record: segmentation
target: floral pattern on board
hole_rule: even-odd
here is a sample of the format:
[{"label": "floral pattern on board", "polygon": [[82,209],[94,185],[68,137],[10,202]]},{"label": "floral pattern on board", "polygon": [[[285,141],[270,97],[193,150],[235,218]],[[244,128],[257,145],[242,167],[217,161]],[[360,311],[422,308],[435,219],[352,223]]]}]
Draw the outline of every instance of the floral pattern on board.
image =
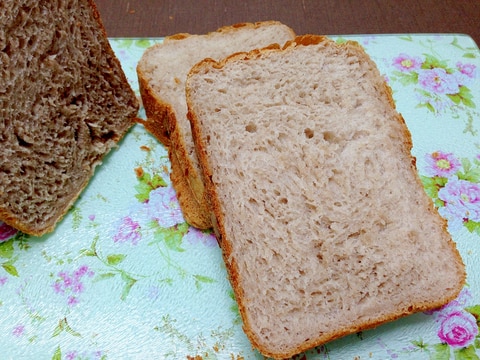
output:
[{"label": "floral pattern on board", "polygon": [[451,302],[439,309],[426,313],[434,318],[437,338],[440,342],[432,344],[427,344],[421,340],[412,342],[416,350],[420,349],[426,351],[430,354],[430,359],[437,360],[447,360],[451,359],[460,360],[471,360],[480,359],[476,352],[480,347],[480,338],[479,334],[480,320],[480,304],[472,305],[473,296],[470,290],[466,286],[455,300]]},{"label": "floral pattern on board", "polygon": [[[417,100],[417,107],[426,109],[437,116],[441,114],[448,114],[456,118],[462,117],[458,113],[466,113],[464,132],[470,132],[473,136],[478,134],[478,128],[472,128],[473,118],[479,115],[471,87],[479,78],[479,66],[468,59],[478,57],[475,52],[471,52],[471,48],[463,49],[454,38],[451,45],[463,50],[463,59],[454,61],[449,61],[437,52],[434,40],[429,39],[420,43],[427,51],[420,55],[401,52],[390,61],[393,68],[389,75],[389,81],[399,83],[412,90]],[[407,41],[413,41],[412,37],[403,37]]]},{"label": "floral pattern on board", "polygon": [[[244,333],[237,303],[228,279],[220,249],[213,233],[188,226],[182,214],[170,178],[170,165],[166,149],[140,126],[136,124],[97,170],[91,182],[54,232],[39,238],[28,236],[0,222],[0,321],[2,358],[99,360],[129,358],[260,360],[264,358],[252,348]],[[437,310],[415,315],[319,346],[293,358],[300,360],[339,359],[479,359],[480,275],[477,257],[480,252],[480,143],[477,132],[480,128],[479,104],[480,84],[480,52],[469,37],[456,35],[371,35],[339,37],[337,41],[356,40],[366,49],[392,87],[394,99],[410,130],[424,187],[442,216],[447,219],[450,231],[467,265],[467,285],[456,300]],[[139,94],[135,67],[144,50],[162,39],[112,39],[111,43],[135,92]],[[142,107],[138,116],[146,116]]]},{"label": "floral pattern on board", "polygon": [[441,215],[445,217],[448,221],[450,231],[458,231],[463,225],[470,231],[480,235],[480,154],[472,159],[464,158],[459,159],[454,154],[440,151],[436,151],[426,155],[426,160],[427,166],[425,169],[426,175],[422,175],[421,179],[428,194],[431,196]]},{"label": "floral pattern on board", "polygon": [[57,274],[57,278],[52,286],[55,293],[66,297],[67,305],[72,306],[78,304],[80,295],[85,289],[84,282],[84,278],[90,278],[94,276],[94,272],[85,265],[81,265],[79,268],[70,273],[65,271],[62,271]]},{"label": "floral pattern on board", "polygon": [[434,113],[438,113],[450,109],[455,106],[462,106],[474,109],[475,105],[472,100],[473,96],[468,86],[477,76],[477,70],[475,65],[468,63],[457,62],[455,67],[451,67],[445,62],[438,59],[432,56],[425,56],[425,59],[410,56],[402,53],[397,57],[393,59],[393,64],[398,70],[393,72],[391,79],[398,80],[404,85],[416,85],[415,91],[417,92],[419,102],[419,106],[423,106]]}]

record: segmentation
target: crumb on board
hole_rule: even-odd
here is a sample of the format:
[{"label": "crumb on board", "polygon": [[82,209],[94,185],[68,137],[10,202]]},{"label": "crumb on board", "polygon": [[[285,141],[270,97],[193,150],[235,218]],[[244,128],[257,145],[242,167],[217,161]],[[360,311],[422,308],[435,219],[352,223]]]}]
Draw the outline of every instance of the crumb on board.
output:
[{"label": "crumb on board", "polygon": [[146,145],[142,145],[141,147],[140,145],[140,149],[147,152],[151,151],[151,148],[150,147]]},{"label": "crumb on board", "polygon": [[144,172],[143,168],[142,167],[138,167],[134,169],[135,173],[138,178],[141,178],[143,176]]}]

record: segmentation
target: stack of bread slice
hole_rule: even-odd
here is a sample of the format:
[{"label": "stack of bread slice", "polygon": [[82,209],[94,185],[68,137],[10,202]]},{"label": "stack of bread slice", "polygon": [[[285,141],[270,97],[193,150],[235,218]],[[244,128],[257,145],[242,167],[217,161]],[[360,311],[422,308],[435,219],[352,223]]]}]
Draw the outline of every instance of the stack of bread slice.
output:
[{"label": "stack of bread slice", "polygon": [[167,146],[172,170],[172,183],[177,193],[179,202],[186,220],[192,225],[201,229],[207,229],[212,227],[200,168],[195,151],[189,123],[186,116],[187,112],[185,97],[185,80],[190,69],[198,62],[206,58],[219,60],[235,52],[247,51],[277,43],[282,45],[287,41],[293,39],[295,35],[292,29],[281,23],[274,21],[266,21],[257,23],[244,23],[225,27],[204,35],[178,34],[164,38],[163,43],[153,46],[144,53],[137,66],[140,91],[147,118],[143,125],[161,142]]},{"label": "stack of bread slice", "polygon": [[[359,44],[349,41],[341,45],[323,36],[306,35],[290,40],[284,45],[273,45],[233,54],[216,61],[206,56],[189,70],[186,78],[177,79],[185,93],[177,98],[175,108],[185,105],[191,128],[181,127],[192,136],[193,151],[199,162],[201,187],[205,190],[205,217],[211,218],[243,321],[244,330],[254,347],[266,356],[282,359],[345,335],[371,328],[406,315],[439,307],[454,299],[463,287],[466,275],[462,260],[446,228],[446,222],[437,212],[418,178],[415,160],[411,154],[411,136],[401,115],[396,111],[390,90],[374,63]],[[174,142],[171,110],[155,110],[153,105],[151,113],[165,118],[148,120],[151,128],[159,129],[150,122],[164,122],[170,151]],[[184,177],[189,183],[190,170],[184,167]],[[164,79],[147,80],[162,86]]]}]

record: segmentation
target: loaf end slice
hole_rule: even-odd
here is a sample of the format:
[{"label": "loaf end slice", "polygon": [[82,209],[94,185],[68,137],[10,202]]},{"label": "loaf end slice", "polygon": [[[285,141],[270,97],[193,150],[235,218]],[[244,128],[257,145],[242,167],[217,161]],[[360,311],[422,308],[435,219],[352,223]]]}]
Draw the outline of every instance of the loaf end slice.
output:
[{"label": "loaf end slice", "polygon": [[273,43],[283,44],[294,37],[294,31],[287,26],[274,20],[256,23],[244,23],[223,27],[211,33],[200,35],[178,34],[167,37],[162,44],[155,45],[145,51],[137,67],[141,95],[147,117],[143,124],[156,138],[167,146],[172,167],[172,183],[178,195],[180,205],[186,219],[192,225],[200,229],[212,228],[200,168],[195,152],[189,123],[186,116],[187,110],[185,99],[185,80],[191,67],[206,57],[219,60],[233,53],[265,47]]},{"label": "loaf end slice", "polygon": [[138,110],[138,102],[110,46],[94,2],[90,0],[46,1],[28,0],[24,1],[4,0],[1,5],[2,13],[0,20],[0,112],[0,219],[12,226],[28,234],[39,235],[50,232],[74,202],[93,174],[95,168],[111,148],[115,146],[133,124]]},{"label": "loaf end slice", "polygon": [[439,307],[455,298],[465,283],[465,268],[454,243],[446,230],[446,222],[439,215],[423,188],[417,173],[410,134],[402,117],[395,109],[390,90],[374,63],[356,42],[347,42],[340,45],[324,37],[304,35],[280,49],[270,48],[232,56],[221,62],[206,60],[192,68],[186,83],[186,96],[195,144],[216,224],[216,231],[243,321],[245,331],[253,346],[265,355],[281,359],[348,334],[371,328],[406,315]]}]

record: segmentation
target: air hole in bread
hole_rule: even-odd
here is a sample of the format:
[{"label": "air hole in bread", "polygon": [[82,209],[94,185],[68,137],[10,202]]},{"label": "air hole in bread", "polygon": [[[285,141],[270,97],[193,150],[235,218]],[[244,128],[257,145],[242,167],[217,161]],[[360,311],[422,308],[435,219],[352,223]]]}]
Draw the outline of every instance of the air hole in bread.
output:
[{"label": "air hole in bread", "polygon": [[322,135],[323,135],[324,140],[326,140],[328,142],[335,142],[336,138],[335,134],[333,132],[329,131],[324,131]]},{"label": "air hole in bread", "polygon": [[279,199],[279,203],[283,204],[287,204],[288,203],[288,199],[283,197]]},{"label": "air hole in bread", "polygon": [[246,124],[245,130],[250,133],[255,133],[257,130],[257,125],[251,122],[247,125]]},{"label": "air hole in bread", "polygon": [[32,145],[33,144],[29,143],[26,141],[21,137],[17,135],[16,136],[19,146],[24,147],[31,147]]},{"label": "air hole in bread", "polygon": [[312,129],[308,128],[307,127],[304,131],[306,138],[310,139],[314,137],[314,131]]}]

